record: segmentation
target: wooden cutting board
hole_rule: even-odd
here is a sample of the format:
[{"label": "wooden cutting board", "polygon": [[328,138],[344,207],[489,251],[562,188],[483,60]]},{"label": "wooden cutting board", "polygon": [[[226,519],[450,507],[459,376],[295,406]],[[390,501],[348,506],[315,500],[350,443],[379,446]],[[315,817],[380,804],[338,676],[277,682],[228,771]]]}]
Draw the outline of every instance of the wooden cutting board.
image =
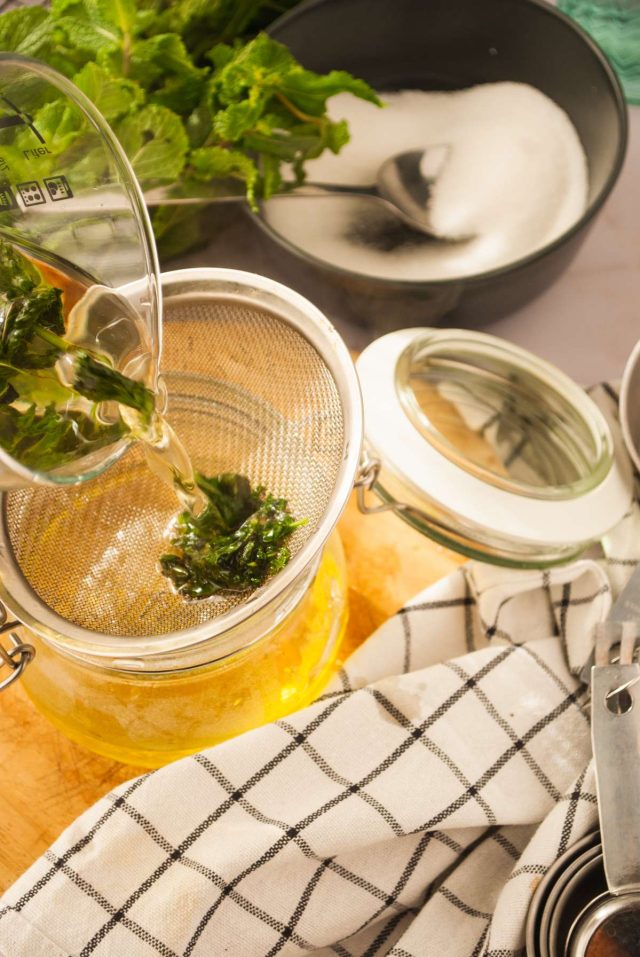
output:
[{"label": "wooden cutting board", "polygon": [[[33,708],[18,682],[0,694],[0,820],[3,824],[0,845],[0,893],[4,890],[40,855],[79,814],[118,784],[140,773],[141,769],[115,762],[89,752],[67,739]],[[349,566],[350,619],[346,641],[346,651],[353,650],[374,630],[413,595],[451,571],[462,562],[462,558],[429,541],[390,513],[362,517],[353,497],[339,526]]]}]

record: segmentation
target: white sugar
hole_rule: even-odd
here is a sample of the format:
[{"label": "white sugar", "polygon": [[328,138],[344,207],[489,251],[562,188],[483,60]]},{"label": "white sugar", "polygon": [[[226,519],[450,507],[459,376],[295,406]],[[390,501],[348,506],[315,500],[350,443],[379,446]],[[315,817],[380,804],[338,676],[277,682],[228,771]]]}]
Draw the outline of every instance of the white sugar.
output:
[{"label": "white sugar", "polygon": [[473,239],[453,244],[431,240],[400,225],[397,219],[366,200],[339,197],[324,199],[282,198],[267,204],[266,216],[272,227],[296,246],[321,260],[360,273],[398,280],[435,280],[473,275],[516,261],[552,241],[578,220],[586,206],[588,189],[587,161],[576,131],[565,112],[538,90],[525,84],[507,82],[483,85],[450,93],[407,91],[382,95],[387,106],[382,110],[346,94],[331,100],[331,116],[348,119],[352,140],[338,156],[329,153],[308,164],[308,181],[359,184],[373,184],[379,165],[392,154],[442,144],[451,146],[446,163],[438,179],[430,203],[431,222],[441,235],[472,235]]}]

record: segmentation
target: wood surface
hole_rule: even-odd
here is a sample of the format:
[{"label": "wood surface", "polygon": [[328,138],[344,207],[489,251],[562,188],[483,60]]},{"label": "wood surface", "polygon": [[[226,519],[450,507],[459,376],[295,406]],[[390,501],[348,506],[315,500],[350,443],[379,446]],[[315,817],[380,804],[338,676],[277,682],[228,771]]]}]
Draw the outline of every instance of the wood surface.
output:
[{"label": "wood surface", "polygon": [[[5,890],[59,835],[79,814],[118,784],[140,773],[140,769],[95,755],[68,740],[34,709],[17,682],[0,695],[0,892]],[[420,590],[453,570],[463,559],[428,540],[389,513],[366,516],[359,514],[353,496],[339,526],[349,566],[350,617],[345,650],[352,650],[389,616]]]}]

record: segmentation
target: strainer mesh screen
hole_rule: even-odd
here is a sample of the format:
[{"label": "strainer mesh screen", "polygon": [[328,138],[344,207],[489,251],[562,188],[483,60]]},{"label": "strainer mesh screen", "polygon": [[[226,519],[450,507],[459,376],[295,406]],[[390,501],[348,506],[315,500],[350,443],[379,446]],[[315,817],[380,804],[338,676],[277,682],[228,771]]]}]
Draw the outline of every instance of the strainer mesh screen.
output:
[{"label": "strainer mesh screen", "polygon": [[[294,555],[315,531],[330,501],[344,453],[344,424],[339,392],[329,369],[316,349],[282,317],[242,302],[210,296],[165,305],[163,363],[169,395],[168,419],[183,440],[197,469],[208,475],[228,471],[245,473],[253,484],[263,484],[270,492],[286,497],[295,516],[309,520],[289,541]],[[218,597],[200,602],[188,602],[174,595],[158,570],[157,557],[167,548],[162,539],[177,510],[176,497],[147,469],[142,451],[135,447],[97,479],[71,489],[31,488],[6,495],[6,522],[14,554],[27,581],[47,605],[75,625],[114,636],[141,636],[187,629],[223,614],[243,601],[245,596]]]}]

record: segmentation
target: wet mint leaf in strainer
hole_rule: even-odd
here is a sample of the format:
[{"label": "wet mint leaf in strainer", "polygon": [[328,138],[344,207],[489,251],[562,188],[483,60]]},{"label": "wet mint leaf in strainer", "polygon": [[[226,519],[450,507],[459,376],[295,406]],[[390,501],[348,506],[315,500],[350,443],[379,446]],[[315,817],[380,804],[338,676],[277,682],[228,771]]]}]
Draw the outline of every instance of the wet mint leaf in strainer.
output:
[{"label": "wet mint leaf in strainer", "polygon": [[252,489],[246,477],[234,474],[224,474],[212,478],[196,475],[197,484],[209,501],[203,513],[197,516],[186,510],[179,516],[171,543],[176,551],[160,556],[160,567],[163,574],[171,580],[176,591],[185,598],[200,599],[227,592],[244,592],[262,585],[269,576],[282,569],[289,561],[290,553],[285,541],[295,529],[305,524],[306,520],[297,520],[289,513],[287,500],[268,494],[261,486]]}]

